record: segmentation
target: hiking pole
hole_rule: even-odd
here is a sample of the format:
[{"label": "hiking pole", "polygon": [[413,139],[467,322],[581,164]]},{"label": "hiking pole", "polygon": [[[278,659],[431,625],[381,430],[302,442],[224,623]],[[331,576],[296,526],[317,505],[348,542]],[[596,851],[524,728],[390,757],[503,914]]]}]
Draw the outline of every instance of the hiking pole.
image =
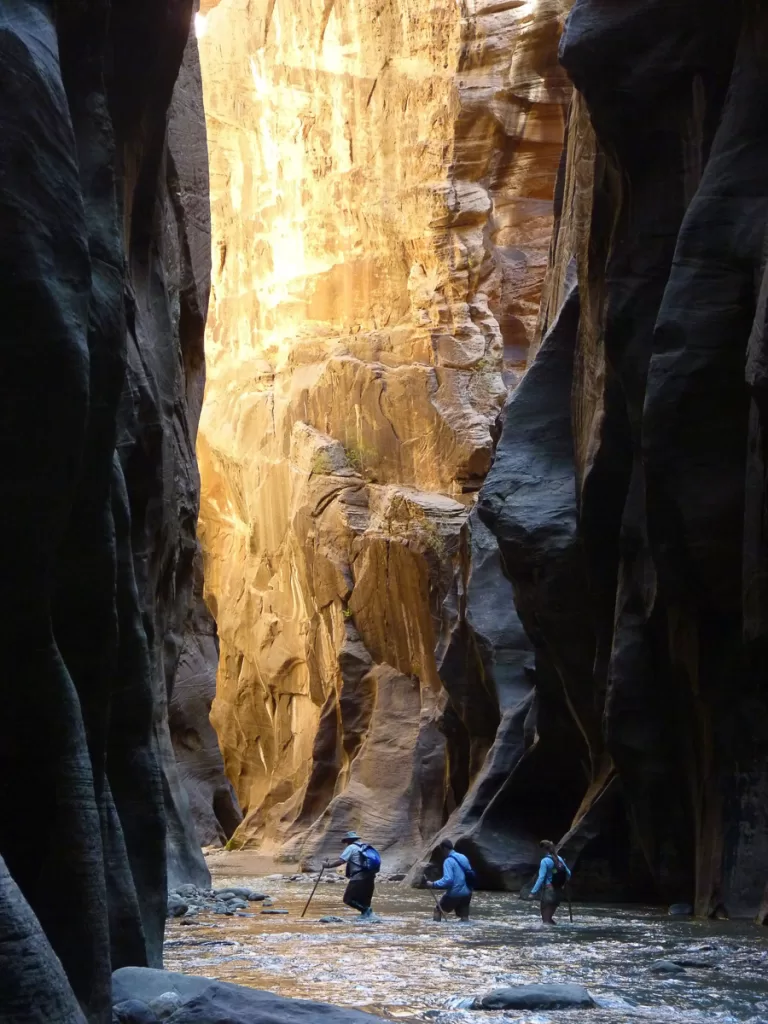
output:
[{"label": "hiking pole", "polygon": [[571,899],[570,890],[570,884],[568,883],[565,888],[566,896],[568,902],[569,910],[570,923],[573,923],[573,916]]},{"label": "hiking pole", "polygon": [[440,906],[440,902],[436,894],[434,889],[428,886],[430,892],[432,893],[435,904],[440,914],[441,921],[445,916],[446,921],[448,919],[446,914],[445,914]]},{"label": "hiking pole", "polygon": [[323,865],[310,895],[300,916],[303,919],[309,906],[315,893],[321,878],[325,869],[325,865]]}]

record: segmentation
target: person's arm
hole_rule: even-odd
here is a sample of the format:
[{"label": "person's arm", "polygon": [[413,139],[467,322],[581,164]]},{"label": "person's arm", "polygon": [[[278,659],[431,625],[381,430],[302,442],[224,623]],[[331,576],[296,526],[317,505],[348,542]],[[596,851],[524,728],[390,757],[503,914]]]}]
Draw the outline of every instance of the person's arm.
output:
[{"label": "person's arm", "polygon": [[455,862],[449,857],[445,859],[443,867],[443,875],[441,879],[433,883],[427,883],[428,887],[439,889],[447,889],[452,886],[454,879]]},{"label": "person's arm", "polygon": [[532,896],[538,892],[544,883],[547,875],[548,863],[551,863],[551,858],[546,857],[541,860],[538,877],[536,882],[532,888],[530,894]]},{"label": "person's arm", "polygon": [[324,868],[331,869],[337,868],[347,863],[353,855],[355,851],[354,844],[351,844],[344,849],[339,858],[333,861],[324,862]]}]

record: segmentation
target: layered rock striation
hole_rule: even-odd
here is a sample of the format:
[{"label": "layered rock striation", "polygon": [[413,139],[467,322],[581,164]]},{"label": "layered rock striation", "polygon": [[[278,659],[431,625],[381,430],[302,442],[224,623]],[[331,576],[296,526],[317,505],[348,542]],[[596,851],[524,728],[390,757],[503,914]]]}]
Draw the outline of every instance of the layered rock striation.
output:
[{"label": "layered rock striation", "polygon": [[191,2],[79,3],[0,1],[0,295],[3,313],[0,329],[2,563],[3,714],[0,720],[0,1014],[6,1022],[105,1022],[111,1019],[111,970],[121,965],[161,963],[167,875],[206,876],[178,779],[168,730],[167,709],[192,592],[198,486],[193,446],[203,382],[203,335],[209,283],[209,226],[205,135],[194,40],[186,51],[192,8]]},{"label": "layered rock striation", "polygon": [[566,809],[575,816],[563,848],[579,859],[584,891],[692,901],[698,914],[755,914],[768,872],[766,655],[764,405],[766,258],[766,66],[768,22],[756,4],[726,10],[718,3],[629,2],[615,5],[576,0],[563,39],[560,58],[578,90],[570,109],[566,154],[557,193],[558,215],[541,317],[545,339],[528,374],[507,407],[497,458],[480,499],[480,515],[498,537],[504,566],[514,585],[518,610],[535,647],[539,708],[531,759],[548,760],[535,749],[549,744],[561,781],[579,777]]},{"label": "layered rock striation", "polygon": [[[476,494],[491,464],[494,421],[533,344],[552,221],[552,190],[561,152],[568,84],[555,58],[566,3],[456,5],[451,2],[261,0],[255,3],[204,0],[197,20],[211,156],[213,287],[207,337],[208,380],[198,448],[203,486],[201,518],[206,600],[217,621],[222,656],[212,717],[245,818],[233,840],[279,855],[310,858],[337,846],[339,834],[352,825],[375,837],[390,867],[409,865],[473,786],[509,707],[528,695],[529,644],[517,621],[489,534],[471,515]],[[474,599],[478,608],[478,634],[467,608]]]}]

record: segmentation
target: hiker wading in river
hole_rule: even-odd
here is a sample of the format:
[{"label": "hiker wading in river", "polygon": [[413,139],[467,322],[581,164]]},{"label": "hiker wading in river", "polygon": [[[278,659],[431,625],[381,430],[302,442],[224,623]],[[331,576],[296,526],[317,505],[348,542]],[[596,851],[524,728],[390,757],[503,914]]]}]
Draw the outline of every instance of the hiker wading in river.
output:
[{"label": "hiker wading in river", "polygon": [[544,839],[539,845],[544,852],[540,865],[538,877],[530,893],[531,898],[540,892],[540,904],[542,923],[550,925],[555,924],[553,916],[563,897],[563,890],[571,876],[570,870],[565,862],[559,855],[554,844]]},{"label": "hiker wading in river", "polygon": [[474,872],[467,857],[454,850],[452,842],[446,839],[439,844],[439,850],[444,856],[442,879],[435,882],[425,882],[428,888],[447,890],[435,909],[433,917],[435,921],[440,921],[453,910],[459,920],[465,922],[469,921],[469,913],[474,881]]},{"label": "hiker wading in river", "polygon": [[380,856],[374,848],[364,843],[356,832],[351,831],[346,834],[345,847],[338,860],[324,863],[324,869],[333,869],[345,864],[348,883],[343,898],[344,904],[359,911],[363,919],[372,917],[371,905],[375,884],[375,877],[381,865]]}]

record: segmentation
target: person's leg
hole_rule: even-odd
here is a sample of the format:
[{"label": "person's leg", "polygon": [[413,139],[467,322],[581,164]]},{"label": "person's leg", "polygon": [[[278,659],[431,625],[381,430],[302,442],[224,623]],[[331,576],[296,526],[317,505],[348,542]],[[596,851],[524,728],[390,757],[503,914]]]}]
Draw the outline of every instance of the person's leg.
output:
[{"label": "person's leg", "polygon": [[361,899],[361,888],[358,879],[351,879],[347,886],[343,898],[344,904],[363,913],[370,904],[370,899],[366,905]]},{"label": "person's leg", "polygon": [[363,908],[361,912],[364,916],[372,916],[372,909],[371,905],[374,892],[375,882],[375,876],[370,877],[362,879],[360,883],[360,889],[358,899]]},{"label": "person's leg", "polygon": [[439,901],[439,905],[435,907],[435,911],[433,917],[434,921],[441,921],[448,918],[448,916],[456,907],[456,903],[446,892]]},{"label": "person's leg", "polygon": [[551,925],[555,907],[545,896],[543,896],[540,904],[542,922],[545,924]]},{"label": "person's leg", "polygon": [[469,922],[470,911],[471,895],[470,896],[463,898],[458,904],[456,908],[456,915],[461,922]]}]

